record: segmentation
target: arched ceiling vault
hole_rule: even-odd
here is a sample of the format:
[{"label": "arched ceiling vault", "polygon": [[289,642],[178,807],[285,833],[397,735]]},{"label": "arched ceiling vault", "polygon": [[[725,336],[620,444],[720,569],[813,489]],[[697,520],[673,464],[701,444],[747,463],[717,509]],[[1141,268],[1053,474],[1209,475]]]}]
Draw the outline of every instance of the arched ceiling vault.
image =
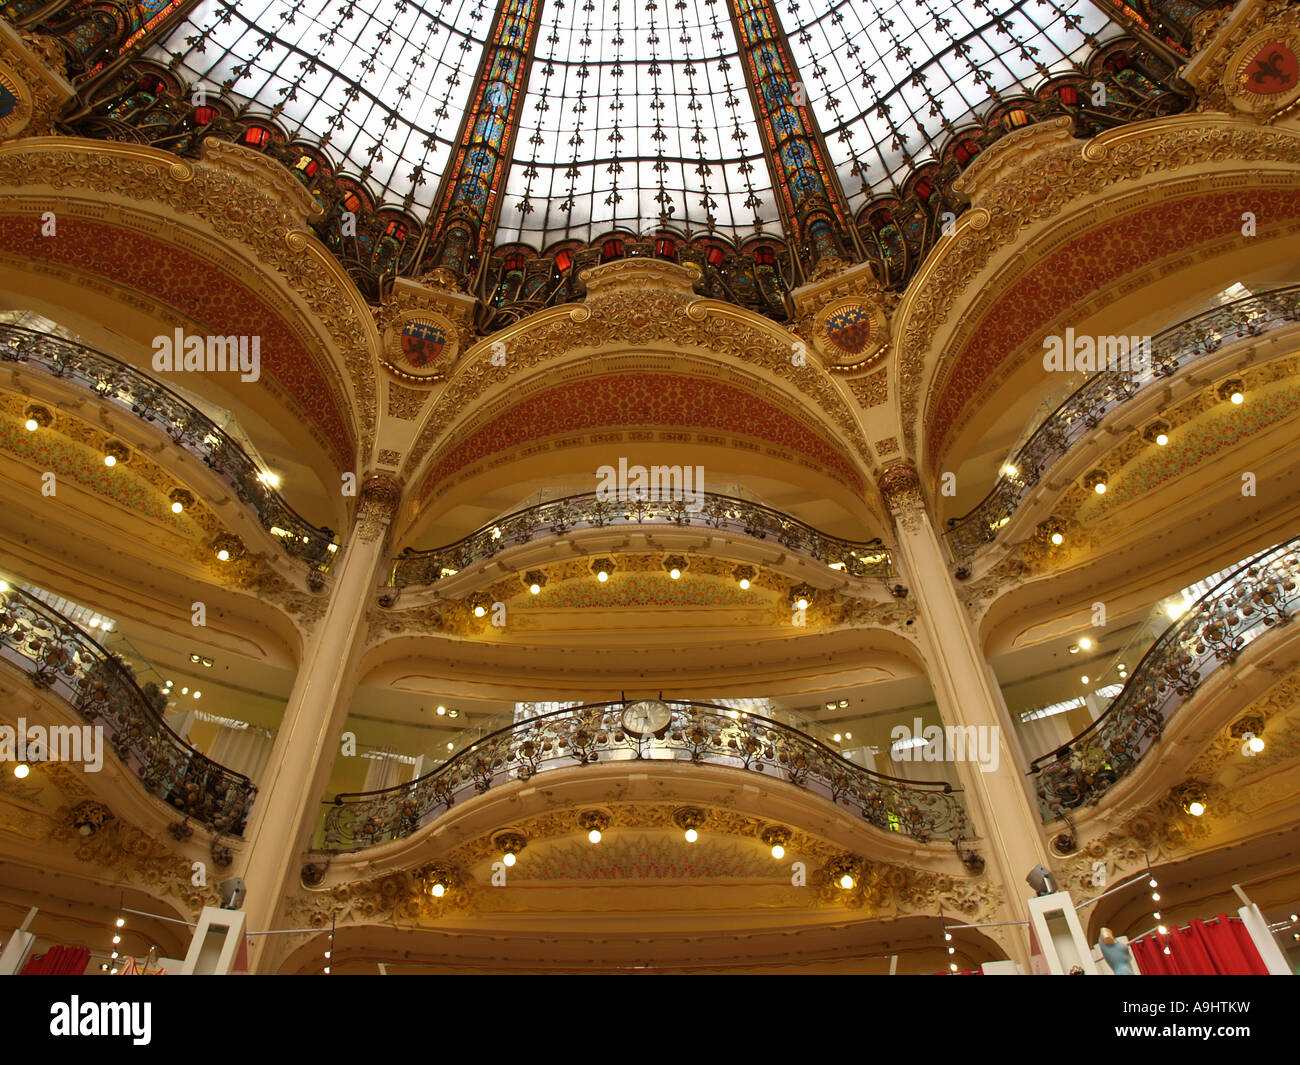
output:
[{"label": "arched ceiling vault", "polygon": [[[150,372],[153,338],[182,327],[188,334],[260,337],[263,368],[257,383],[226,382],[226,392],[296,435],[326,485],[366,461],[375,428],[378,337],[370,310],[336,261],[324,251],[305,224],[319,206],[278,164],[248,150],[209,140],[197,162],[145,147],[59,138],[28,138],[0,146],[0,186],[7,192],[0,220],[0,281],[9,302],[35,309],[76,330],[113,355]],[[175,378],[198,391],[214,385],[207,373]]]},{"label": "arched ceiling vault", "polygon": [[748,447],[783,448],[795,465],[822,473],[841,498],[866,497],[876,516],[886,513],[871,488],[871,454],[853,408],[801,339],[758,315],[693,294],[694,273],[669,262],[630,258],[585,271],[586,302],[542,311],[484,339],[467,351],[431,405],[402,470],[420,513],[446,481],[485,456],[545,436],[558,436],[572,426],[593,431],[614,423],[712,435],[703,443],[734,447],[738,438],[749,437]]},{"label": "arched ceiling vault", "polygon": [[[1105,306],[1119,285],[1128,290],[1252,240],[1259,256],[1284,256],[1286,237],[1300,229],[1300,193],[1295,186],[1300,164],[1300,135],[1289,129],[1264,127],[1226,115],[1201,113],[1150,120],[1101,134],[1086,143],[1072,140],[1064,127],[1048,122],[1005,137],[978,159],[960,181],[973,205],[912,281],[896,316],[895,378],[905,443],[933,479],[954,448],[971,444],[963,434],[975,422],[991,387],[1006,387],[1012,368],[1041,366],[1041,340]],[[1256,213],[1257,237],[1243,237],[1243,211]]]}]

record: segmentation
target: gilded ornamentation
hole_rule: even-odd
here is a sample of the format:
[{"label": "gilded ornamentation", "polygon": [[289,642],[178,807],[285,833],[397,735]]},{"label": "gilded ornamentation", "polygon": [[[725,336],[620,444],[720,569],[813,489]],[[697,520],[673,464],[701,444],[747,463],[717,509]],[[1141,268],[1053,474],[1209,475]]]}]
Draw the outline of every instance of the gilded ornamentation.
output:
[{"label": "gilded ornamentation", "polygon": [[889,393],[888,380],[888,370],[882,369],[861,378],[850,379],[847,383],[854,396],[862,406],[869,408],[881,405],[887,402]]},{"label": "gilded ornamentation", "polygon": [[381,465],[395,468],[400,464],[401,452],[389,449],[379,449],[376,461]]},{"label": "gilded ornamentation", "polygon": [[915,532],[920,529],[926,508],[918,477],[914,467],[903,462],[888,465],[878,476],[877,485],[892,516],[907,532]]},{"label": "gilded ornamentation", "polygon": [[65,78],[64,51],[53,38],[31,33],[20,33],[6,20],[0,20],[0,80],[15,98],[15,105],[9,115],[0,118],[0,141],[17,137],[47,136],[53,134],[60,114],[73,92]]},{"label": "gilded ornamentation", "polygon": [[[973,920],[990,918],[1000,905],[1000,893],[984,878],[873,861],[864,880],[851,892],[824,889],[818,875],[840,855],[840,847],[794,827],[783,846],[810,866],[808,887],[790,887],[788,873],[774,871],[761,836],[771,823],[720,805],[703,807],[708,842],[698,844],[700,863],[673,870],[669,863],[653,862],[659,833],[678,833],[678,803],[606,803],[603,851],[594,851],[586,841],[581,808],[552,810],[510,823],[512,828],[530,840],[530,853],[511,872],[512,879],[539,885],[597,880],[604,884],[671,882],[682,879],[741,880],[780,891],[778,906],[799,909],[836,908],[865,909],[882,917],[943,913]],[[435,926],[443,916],[508,911],[516,904],[483,881],[481,872],[501,855],[491,832],[455,847],[433,863],[444,871],[445,895],[435,899],[427,891],[428,856],[413,858],[413,869],[346,881],[346,868],[322,872],[319,889],[299,891],[289,904],[292,917],[304,927],[329,928],[332,916],[341,924],[393,921],[418,927]],[[634,833],[621,852],[614,849],[620,835]],[[637,857],[645,851],[653,870]],[[545,855],[531,852],[545,841]],[[611,875],[611,866],[623,869],[623,876]]]},{"label": "gilded ornamentation", "polygon": [[389,417],[405,420],[414,420],[419,416],[430,396],[429,392],[403,386],[389,380],[388,385],[387,413]]},{"label": "gilded ornamentation", "polygon": [[385,532],[396,513],[402,499],[402,490],[398,481],[389,474],[377,473],[366,479],[361,488],[356,518],[356,529],[362,542],[373,543]]},{"label": "gilded ornamentation", "polygon": [[[562,354],[605,348],[617,349],[583,361],[593,374],[608,366],[617,369],[629,350],[648,345],[689,347],[760,366],[811,398],[850,441],[864,461],[870,462],[870,450],[852,412],[825,372],[807,360],[795,360],[797,337],[764,318],[725,303],[695,297],[689,286],[691,273],[669,262],[636,258],[610,263],[590,271],[586,302],[545,309],[473,346],[443,391],[407,460],[409,476],[415,465],[489,388]],[[491,356],[496,345],[504,346],[504,357],[494,362]]]},{"label": "gilded ornamentation", "polygon": [[1286,22],[1278,22],[1248,39],[1236,52],[1228,63],[1223,78],[1223,90],[1232,106],[1262,121],[1270,121],[1286,114],[1300,102],[1300,18]]},{"label": "gilded ornamentation", "polygon": [[875,442],[875,449],[879,457],[884,458],[897,454],[900,450],[899,441],[897,437],[890,436]]},{"label": "gilded ornamentation", "polygon": [[334,259],[301,227],[303,204],[287,191],[291,177],[270,176],[265,158],[250,150],[205,140],[203,160],[192,163],[164,151],[137,146],[80,141],[70,138],[17,140],[0,148],[0,183],[17,188],[49,186],[76,196],[124,195],[138,201],[158,203],[177,212],[196,216],[212,227],[220,237],[249,248],[261,262],[287,280],[332,336],[328,345],[312,338],[307,347],[338,350],[343,357],[349,389],[335,398],[342,410],[349,410],[347,396],[352,396],[363,436],[373,435],[376,413],[376,353],[379,342],[369,310]]},{"label": "gilded ornamentation", "polygon": [[[1223,37],[1219,37],[1236,10],[1232,8],[1207,11],[1195,23],[1195,58],[1185,69],[1184,76],[1198,91],[1198,111],[1232,111],[1237,102],[1229,98],[1237,93],[1247,105],[1243,109],[1265,119],[1269,118],[1266,106],[1262,115],[1253,107],[1240,82],[1241,75],[1249,72],[1249,61],[1257,56],[1260,45],[1269,43],[1257,39],[1271,29],[1277,28],[1269,36],[1294,32],[1297,26],[1293,5],[1286,0],[1266,0],[1245,13]],[[1255,49],[1249,56],[1243,55],[1249,44],[1255,44]],[[1207,50],[1213,44],[1213,53]]]}]

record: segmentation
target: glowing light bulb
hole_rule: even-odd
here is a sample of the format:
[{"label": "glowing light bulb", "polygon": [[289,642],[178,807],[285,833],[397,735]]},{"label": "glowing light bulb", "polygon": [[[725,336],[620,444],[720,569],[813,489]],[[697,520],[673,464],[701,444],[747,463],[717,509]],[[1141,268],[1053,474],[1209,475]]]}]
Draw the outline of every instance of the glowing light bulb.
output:
[{"label": "glowing light bulb", "polygon": [[775,860],[779,860],[783,858],[785,854],[785,850],[783,846],[779,844],[774,844],[771,849],[772,856]]},{"label": "glowing light bulb", "polygon": [[697,830],[693,828],[686,829],[684,835],[686,842],[693,843],[698,840],[698,834]]},{"label": "glowing light bulb", "polygon": [[596,844],[600,842],[602,838],[602,833],[597,829],[592,829],[588,834],[588,839],[592,844]]},{"label": "glowing light bulb", "polygon": [[833,736],[833,741],[839,743],[842,739],[841,733],[835,733]]},{"label": "glowing light bulb", "polygon": [[119,934],[115,934],[112,938],[112,942],[116,945],[121,943],[121,937]]},{"label": "glowing light bulb", "polygon": [[123,927],[125,923],[124,918],[119,916],[116,920],[115,925],[119,928]]},{"label": "glowing light bulb", "polygon": [[1098,494],[1104,494],[1106,491],[1106,484],[1102,482],[1097,482],[1094,487],[1095,492]]},{"label": "glowing light bulb", "polygon": [[952,939],[952,934],[950,933],[945,933],[945,941],[951,941]]},{"label": "glowing light bulb", "polygon": [[1160,924],[1157,930],[1159,935],[1164,935],[1168,934],[1166,925]]},{"label": "glowing light bulb", "polygon": [[743,578],[739,581],[739,585],[742,590],[747,590],[750,588],[751,584],[750,580],[747,578]]},{"label": "glowing light bulb", "polygon": [[1206,809],[1205,803],[1194,801],[1188,805],[1188,811],[1192,816],[1199,817],[1203,815]]},{"label": "glowing light bulb", "polygon": [[440,898],[444,896],[446,889],[444,885],[440,883],[435,883],[432,888],[432,895],[436,898]]},{"label": "glowing light bulb", "polygon": [[529,591],[533,595],[538,595],[541,589],[539,583],[534,583],[530,585]]},{"label": "glowing light bulb", "polygon": [[1258,753],[1265,749],[1265,744],[1261,737],[1253,736],[1247,743],[1248,748],[1253,752]]},{"label": "glowing light bulb", "polygon": [[485,606],[479,605],[475,606],[473,612],[475,616],[480,618],[484,616],[486,612]]},{"label": "glowing light bulb", "polygon": [[602,582],[607,582],[609,576],[608,572],[602,570],[597,573],[597,577],[598,581]]},{"label": "glowing light bulb", "polygon": [[504,865],[508,867],[513,867],[516,862],[516,855],[509,852],[505,852],[502,859]]},{"label": "glowing light bulb", "polygon": [[1152,892],[1151,899],[1152,897],[1152,901],[1160,901],[1160,896],[1158,892]]},{"label": "glowing light bulb", "polygon": [[806,610],[808,605],[808,600],[802,597],[797,600],[796,605],[797,609],[801,610]]},{"label": "glowing light bulb", "polygon": [[1050,538],[1053,545],[1059,546],[1064,543],[1064,535],[1058,532],[1052,534]]},{"label": "glowing light bulb", "polygon": [[223,548],[218,551],[217,554],[218,559],[223,562],[228,561],[230,556],[228,550]]},{"label": "glowing light bulb", "polygon": [[670,575],[671,579],[676,580],[680,578],[681,574],[680,569],[674,567],[674,568],[670,570]]},{"label": "glowing light bulb", "polygon": [[1083,675],[1081,678],[1081,682],[1084,684],[1088,684],[1090,681],[1089,675]]},{"label": "glowing light bulb", "polygon": [[39,427],[39,423],[33,418],[28,418],[25,422],[25,428],[30,432],[35,432]]},{"label": "glowing light bulb", "polygon": [[104,465],[110,468],[116,466],[117,460],[115,456],[110,454],[104,457]]},{"label": "glowing light bulb", "polygon": [[174,514],[178,514],[182,513],[184,508],[182,503],[178,502],[173,502],[171,505],[171,509]]},{"label": "glowing light bulb", "polygon": [[13,774],[18,779],[24,779],[30,774],[30,766],[26,763],[20,762],[14,766]]},{"label": "glowing light bulb", "polygon": [[1087,637],[1084,637],[1079,640],[1078,646],[1083,650],[1090,650],[1093,645],[1091,639]]},{"label": "glowing light bulb", "polygon": [[1154,889],[1158,887],[1158,882],[1153,876],[1149,881],[1149,886]]},{"label": "glowing light bulb", "polygon": [[840,887],[845,890],[851,890],[854,886],[855,881],[851,875],[846,873],[840,878],[839,883]]},{"label": "glowing light bulb", "polygon": [[446,707],[443,705],[438,705],[435,711],[437,715],[442,716],[447,713]]},{"label": "glowing light bulb", "polygon": [[1235,391],[1230,395],[1231,402],[1235,405],[1241,405],[1244,401],[1244,394],[1239,391]]},{"label": "glowing light bulb", "polygon": [[1164,433],[1159,433],[1156,437],[1156,444],[1162,447],[1167,445],[1169,440],[1168,435]]}]

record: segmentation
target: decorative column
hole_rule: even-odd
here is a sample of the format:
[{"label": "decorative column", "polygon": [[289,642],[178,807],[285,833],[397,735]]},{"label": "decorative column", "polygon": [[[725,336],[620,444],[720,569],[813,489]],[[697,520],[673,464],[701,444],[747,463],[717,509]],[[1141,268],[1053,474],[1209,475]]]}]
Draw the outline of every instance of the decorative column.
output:
[{"label": "decorative column", "polygon": [[[982,845],[989,868],[1001,882],[1010,919],[1028,921],[1027,899],[1033,893],[1024,880],[1035,864],[1050,865],[1040,817],[1015,746],[1010,740],[1010,717],[995,676],[983,656],[926,508],[915,469],[907,463],[886,467],[877,481],[895,523],[899,560],[915,595],[936,699],[945,724],[997,730],[998,769],[985,773],[971,760],[955,764],[982,832]],[[1027,938],[1013,935],[1007,942],[1026,945],[1020,962],[1027,962]]]},{"label": "decorative column", "polygon": [[[303,852],[308,847],[319,816],[321,798],[336,755],[352,692],[352,672],[364,632],[366,603],[370,602],[385,555],[386,532],[402,498],[399,484],[388,475],[376,474],[363,483],[353,534],[343,552],[326,612],[308,641],[268,765],[268,770],[254,804],[247,837],[249,842],[240,871],[248,890],[245,905],[250,933],[274,928],[285,897],[296,888]],[[252,969],[270,965],[277,949],[265,936],[253,937],[249,958]]]},{"label": "decorative column", "polygon": [[770,0],[728,0],[747,83],[760,130],[784,227],[806,258],[814,276],[839,269],[859,257],[843,190],[828,163],[824,143],[807,106],[807,95]]},{"label": "decorative column", "polygon": [[527,87],[528,76],[543,0],[505,0],[496,16],[466,112],[455,155],[446,170],[427,228],[433,249],[425,264],[429,272],[450,274],[449,280],[465,282],[474,272],[492,243],[500,210],[500,197]]}]

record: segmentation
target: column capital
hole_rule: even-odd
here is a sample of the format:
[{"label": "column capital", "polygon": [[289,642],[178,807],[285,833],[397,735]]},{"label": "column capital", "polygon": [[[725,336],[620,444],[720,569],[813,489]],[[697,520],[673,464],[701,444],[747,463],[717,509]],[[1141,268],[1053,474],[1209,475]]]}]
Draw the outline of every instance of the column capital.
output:
[{"label": "column capital", "polygon": [[372,543],[382,535],[394,517],[403,497],[403,489],[400,481],[389,473],[372,473],[366,478],[361,487],[355,525],[359,537],[363,542]]},{"label": "column capital", "polygon": [[909,462],[898,462],[884,468],[877,477],[877,485],[892,516],[907,529],[914,530],[926,510],[926,506],[917,471]]}]

